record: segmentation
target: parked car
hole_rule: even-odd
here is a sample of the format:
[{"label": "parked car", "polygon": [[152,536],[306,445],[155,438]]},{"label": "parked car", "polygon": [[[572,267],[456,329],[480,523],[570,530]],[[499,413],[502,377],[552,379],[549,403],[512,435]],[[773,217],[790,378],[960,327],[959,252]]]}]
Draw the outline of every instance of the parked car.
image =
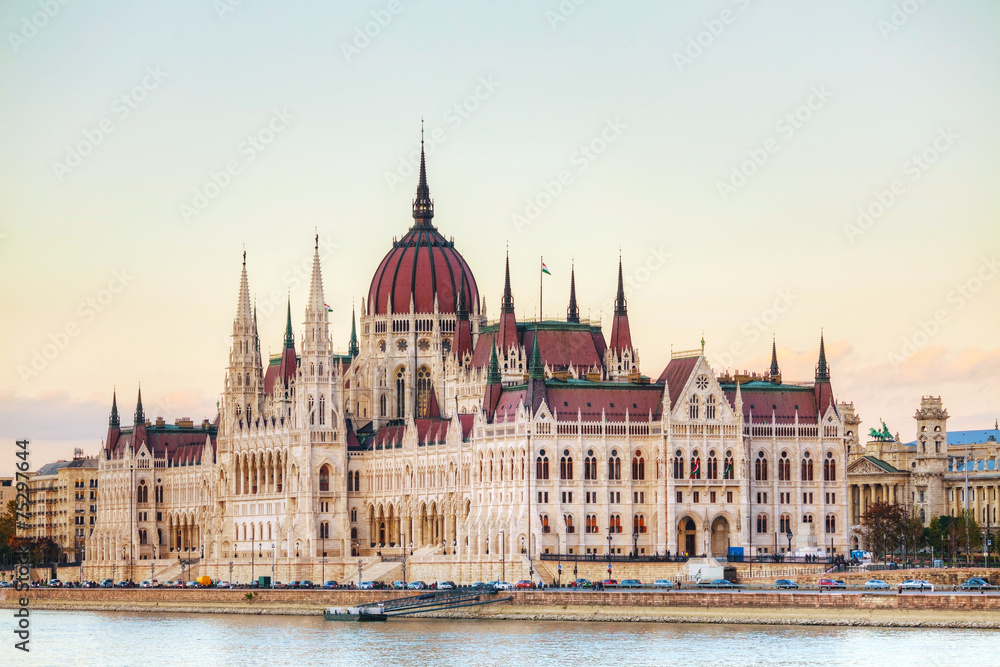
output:
[{"label": "parked car", "polygon": [[328,580],[324,582],[323,587],[325,589],[335,589],[339,586],[337,581],[333,580]]},{"label": "parked car", "polygon": [[[375,581],[363,581],[359,583],[357,588],[363,590],[375,590]],[[411,582],[409,588],[413,589],[412,583],[419,583],[421,588],[426,588],[426,585],[421,582]]]},{"label": "parked car", "polygon": [[437,581],[436,590],[455,590],[456,586],[454,582],[448,581],[442,581],[438,582]]},{"label": "parked car", "polygon": [[187,588],[203,588],[202,584],[196,581],[188,581],[186,585]]},{"label": "parked car", "polygon": [[917,590],[921,592],[925,591],[932,592],[934,591],[934,585],[928,581],[924,580],[906,580],[900,585],[901,590]]},{"label": "parked car", "polygon": [[517,589],[531,589],[535,587],[532,581],[526,580],[520,580],[516,582],[515,587]]},{"label": "parked car", "polygon": [[291,589],[299,588],[300,586],[300,582],[296,580],[292,580],[294,581],[289,582],[287,587]]},{"label": "parked car", "polygon": [[142,588],[151,588],[152,584],[150,580],[144,580],[140,582],[139,587]]},{"label": "parked car", "polygon": [[491,583],[496,590],[514,590],[514,585],[509,582],[503,581],[496,581]]},{"label": "parked car", "polygon": [[818,583],[819,590],[846,590],[846,584],[844,581],[825,578],[821,578]]},{"label": "parked car", "polygon": [[493,582],[474,582],[472,586],[473,589],[482,590],[489,592],[494,592],[497,590]]},{"label": "parked car", "polygon": [[300,588],[311,589],[315,588],[315,586],[311,580],[305,580],[301,581],[299,586]]},{"label": "parked car", "polygon": [[614,579],[607,579],[602,582],[602,588],[616,588],[619,586],[619,582]]},{"label": "parked car", "polygon": [[185,582],[181,580],[175,580],[172,587],[177,588],[184,588],[185,586]]},{"label": "parked car", "polygon": [[582,578],[578,578],[572,583],[572,587],[576,588],[585,589],[589,589],[593,588],[593,584],[588,579]]},{"label": "parked car", "polygon": [[115,587],[120,588],[128,588],[132,587],[132,586],[131,582],[123,580],[118,582],[115,585]]},{"label": "parked car", "polygon": [[643,585],[641,581],[637,579],[623,579],[619,585],[620,588],[641,588]]},{"label": "parked car", "polygon": [[221,581],[216,584],[216,587],[222,589],[228,589],[233,587],[231,583],[227,581]]},{"label": "parked car", "polygon": [[736,589],[740,587],[738,585],[725,579],[716,579],[709,581],[707,580],[699,581],[697,585],[701,588],[730,589]]},{"label": "parked car", "polygon": [[990,589],[992,587],[986,579],[977,577],[973,577],[964,582],[960,585],[960,589],[965,590],[977,590]]},{"label": "parked car", "polygon": [[890,588],[889,584],[883,580],[877,579],[869,579],[865,584],[865,590],[889,590]]},{"label": "parked car", "polygon": [[[407,584],[407,590],[423,590],[427,589],[426,583],[422,581],[412,581]],[[373,583],[371,582],[363,582],[366,583]]]},{"label": "parked car", "polygon": [[799,585],[795,581],[788,579],[777,579],[775,582],[775,589],[798,589]]},{"label": "parked car", "polygon": [[672,589],[676,586],[671,580],[665,579],[659,579],[654,582],[654,588],[663,588]]}]

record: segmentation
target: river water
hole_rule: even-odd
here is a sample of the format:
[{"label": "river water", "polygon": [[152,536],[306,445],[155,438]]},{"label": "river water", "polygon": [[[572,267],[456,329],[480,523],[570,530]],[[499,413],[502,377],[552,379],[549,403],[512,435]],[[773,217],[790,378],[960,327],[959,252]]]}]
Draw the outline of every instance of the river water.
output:
[{"label": "river water", "polygon": [[353,665],[515,665],[519,667],[542,665],[589,665],[617,667],[647,665],[882,665],[1000,665],[1000,654],[992,647],[1000,632],[984,630],[860,628],[639,623],[554,622],[391,619],[385,623],[326,622],[319,617],[40,611],[31,613],[31,655],[14,650],[8,632],[0,649],[0,665],[221,665]]}]

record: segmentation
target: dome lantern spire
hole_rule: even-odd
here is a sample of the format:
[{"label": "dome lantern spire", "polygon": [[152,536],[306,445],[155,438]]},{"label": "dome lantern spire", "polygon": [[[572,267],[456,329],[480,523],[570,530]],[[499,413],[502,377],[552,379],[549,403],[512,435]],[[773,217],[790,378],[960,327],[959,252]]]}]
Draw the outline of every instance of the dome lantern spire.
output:
[{"label": "dome lantern spire", "polygon": [[414,227],[433,227],[432,219],[434,215],[434,209],[433,202],[430,197],[429,188],[427,183],[424,144],[424,135],[423,118],[421,121],[421,150],[419,180],[416,192],[416,196],[413,202],[413,217],[415,221]]}]

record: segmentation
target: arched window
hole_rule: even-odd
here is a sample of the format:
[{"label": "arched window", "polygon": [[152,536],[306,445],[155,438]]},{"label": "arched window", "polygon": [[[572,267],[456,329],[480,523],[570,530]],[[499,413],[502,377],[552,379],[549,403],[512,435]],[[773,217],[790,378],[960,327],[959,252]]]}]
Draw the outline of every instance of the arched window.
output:
[{"label": "arched window", "polygon": [[691,464],[690,479],[701,479],[702,472],[699,453],[696,449],[692,454],[691,459]]},{"label": "arched window", "polygon": [[324,426],[325,422],[325,396],[321,395],[319,398],[319,407],[318,411],[319,419],[319,424]]},{"label": "arched window", "polygon": [[431,377],[430,370],[425,366],[421,366],[418,371],[417,376],[417,407],[418,415],[425,417],[429,416],[431,390]]},{"label": "arched window", "polygon": [[323,465],[319,472],[319,491],[329,491],[330,483],[330,469],[327,465]]},{"label": "arched window", "polygon": [[757,533],[760,534],[767,533],[767,517],[764,513],[757,516],[756,525],[757,523]]},{"label": "arched window", "polygon": [[683,456],[681,450],[676,450],[673,462],[673,475],[674,479],[684,479],[685,466]]},{"label": "arched window", "polygon": [[588,450],[584,463],[584,480],[597,480],[597,462],[593,450]]},{"label": "arched window", "polygon": [[689,400],[689,417],[692,419],[697,419],[699,416],[699,401],[697,395],[692,395]]},{"label": "arched window", "polygon": [[144,480],[139,485],[137,489],[137,503],[143,504],[148,502],[148,488]]},{"label": "arched window", "polygon": [[830,534],[836,533],[836,516],[832,514],[828,514],[825,519],[825,533]]},{"label": "arched window", "polygon": [[550,528],[548,515],[542,514],[540,517],[542,529],[542,533],[550,533]]},{"label": "arched window", "polygon": [[790,474],[790,461],[788,458],[787,452],[783,451],[780,456],[777,467],[779,481],[791,481]]},{"label": "arched window", "polygon": [[640,514],[636,514],[633,518],[633,533],[646,533],[646,528],[644,515]]},{"label": "arched window", "polygon": [[616,450],[613,450],[608,460],[608,476],[609,480],[621,480],[621,463]]},{"label": "arched window", "polygon": [[319,539],[329,539],[330,535],[329,534],[329,522],[324,521],[320,523]]},{"label": "arched window", "polygon": [[713,480],[718,479],[718,460],[716,456],[716,452],[713,450],[709,452],[709,457],[707,460],[707,479],[711,479]]},{"label": "arched window", "polygon": [[836,481],[836,463],[833,457],[833,452],[827,452],[826,459],[824,462],[824,481]]},{"label": "arched window", "polygon": [[545,480],[549,479],[549,461],[547,456],[545,450],[541,450],[538,457],[536,459],[536,479]]},{"label": "arched window", "polygon": [[716,400],[713,395],[709,395],[706,399],[706,419],[716,419]]},{"label": "arched window", "polygon": [[734,461],[732,451],[727,451],[725,456],[724,465],[723,479],[730,480],[734,479]]},{"label": "arched window", "polygon": [[402,420],[405,416],[405,380],[403,368],[399,367],[396,372],[396,413],[395,417]]},{"label": "arched window", "polygon": [[568,514],[564,515],[565,528],[567,533],[575,533],[575,528],[572,515]]},{"label": "arched window", "polygon": [[598,533],[598,527],[596,515],[592,514],[587,514],[586,520],[585,533]]},{"label": "arched window", "polygon": [[147,542],[147,531],[144,529],[139,529],[139,544],[144,546]]},{"label": "arched window", "polygon": [[[314,400],[313,396],[309,395],[307,401],[308,405],[309,421],[310,425],[316,424],[315,423]],[[248,412],[248,421],[249,419],[249,410]]]},{"label": "arched window", "polygon": [[379,414],[382,418],[386,416],[387,407],[387,403],[386,394],[381,394],[379,400],[379,404],[380,410]]},{"label": "arched window", "polygon": [[801,481],[813,481],[814,463],[809,452],[805,452],[804,457],[801,463]]},{"label": "arched window", "polygon": [[785,534],[791,532],[791,518],[789,514],[784,514],[779,517],[779,534]]},{"label": "arched window", "polygon": [[755,462],[755,481],[767,481],[768,477],[768,469],[767,460],[763,452],[760,451]]},{"label": "arched window", "polygon": [[632,480],[644,480],[645,476],[645,470],[644,459],[641,451],[637,451],[634,456],[632,462]]},{"label": "arched window", "polygon": [[802,523],[807,524],[812,524],[813,522],[813,515],[809,514],[804,514],[803,517]]},{"label": "arched window", "polygon": [[573,480],[573,460],[570,454],[569,450],[564,450],[562,458],[560,460],[560,479],[565,480]]},{"label": "arched window", "polygon": [[621,533],[621,519],[620,515],[616,514],[612,514],[610,518],[609,525],[609,533]]}]

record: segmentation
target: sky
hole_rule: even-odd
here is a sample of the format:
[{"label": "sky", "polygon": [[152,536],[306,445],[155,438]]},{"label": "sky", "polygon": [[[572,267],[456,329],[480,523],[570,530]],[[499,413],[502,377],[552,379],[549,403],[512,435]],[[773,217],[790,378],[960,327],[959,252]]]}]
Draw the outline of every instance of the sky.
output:
[{"label": "sky", "polygon": [[[378,262],[410,225],[421,117],[426,126],[428,173],[438,226],[470,263],[491,314],[499,313],[505,247],[509,248],[517,315],[537,318],[540,256],[548,266],[542,316],[564,317],[572,262],[582,314],[609,324],[620,252],[633,334],[644,374],[657,377],[673,351],[700,347],[717,370],[764,370],[774,338],[785,380],[811,380],[823,331],[837,400],[853,401],[866,429],[881,420],[910,440],[921,395],[941,395],[953,429],[992,427],[1000,412],[998,323],[1000,214],[1000,6],[994,2],[722,0],[698,3],[486,0],[468,3],[390,1],[266,3],[259,0],[178,0],[171,3],[7,1],[0,8],[0,440],[30,439],[33,468],[70,455],[76,446],[95,456],[105,433],[113,390],[125,415],[131,415],[140,381],[148,416],[213,418],[223,381],[244,248],[261,321],[262,347],[276,352],[281,345],[286,297],[301,331],[314,238],[318,232],[334,337],[347,349],[352,303],[360,306]],[[13,471],[13,447],[3,446],[0,475]]]}]

